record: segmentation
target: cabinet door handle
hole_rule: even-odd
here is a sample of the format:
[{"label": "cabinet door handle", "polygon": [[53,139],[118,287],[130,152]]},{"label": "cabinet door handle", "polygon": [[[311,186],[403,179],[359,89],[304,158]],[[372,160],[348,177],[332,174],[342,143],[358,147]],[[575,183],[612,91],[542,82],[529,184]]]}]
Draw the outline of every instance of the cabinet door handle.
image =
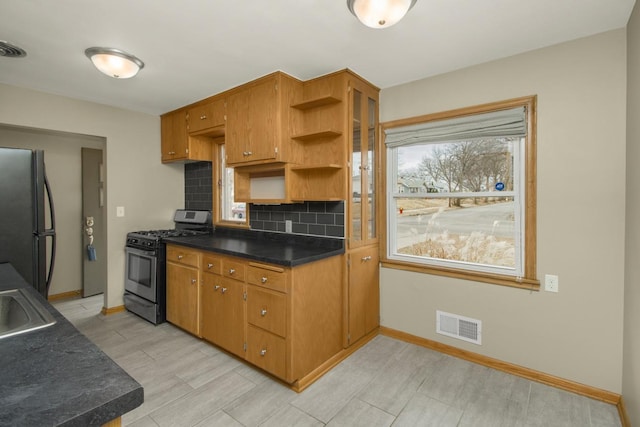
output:
[{"label": "cabinet door handle", "polygon": [[207,266],[208,269],[210,269],[214,266],[213,265],[212,263],[208,263]]},{"label": "cabinet door handle", "polygon": [[197,282],[197,279],[191,279],[191,283],[194,284]]},{"label": "cabinet door handle", "polygon": [[175,155],[176,154],[175,151],[169,151],[168,154],[171,155]]},{"label": "cabinet door handle", "polygon": [[244,151],[243,154],[243,156],[248,157],[246,156],[251,156],[252,154],[252,152],[250,151]]},{"label": "cabinet door handle", "polygon": [[364,256],[366,257],[362,257],[362,261],[366,262],[371,260],[373,258],[370,256]]},{"label": "cabinet door handle", "polygon": [[221,287],[219,285],[215,285],[214,287],[214,291],[216,291]]},{"label": "cabinet door handle", "polygon": [[183,255],[179,255],[177,256],[178,260],[179,260],[183,259]]},{"label": "cabinet door handle", "polygon": [[232,275],[234,274],[236,270],[232,268],[230,269],[229,270],[229,274]]},{"label": "cabinet door handle", "polygon": [[223,287],[221,291],[223,294],[227,291],[227,288]]},{"label": "cabinet door handle", "polygon": [[263,283],[266,283],[268,279],[266,279],[268,278],[263,276],[261,279],[262,284]]},{"label": "cabinet door handle", "polygon": [[201,115],[200,118],[200,120],[204,120],[208,117],[205,115]]},{"label": "cabinet door handle", "polygon": [[267,310],[265,309],[261,309],[261,313],[260,311],[261,316],[264,316],[262,317],[266,316],[267,312]]},{"label": "cabinet door handle", "polygon": [[260,354],[260,356],[265,356],[265,355],[267,351],[266,349],[261,349]]}]

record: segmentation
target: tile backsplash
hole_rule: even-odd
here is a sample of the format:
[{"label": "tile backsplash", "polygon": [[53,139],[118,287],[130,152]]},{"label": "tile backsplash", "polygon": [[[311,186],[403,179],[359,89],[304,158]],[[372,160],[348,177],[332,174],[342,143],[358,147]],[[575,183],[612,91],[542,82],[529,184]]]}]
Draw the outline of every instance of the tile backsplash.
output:
[{"label": "tile backsplash", "polygon": [[[256,230],[285,232],[285,220],[292,220],[292,233],[299,234],[333,237],[345,237],[345,208],[344,201],[330,202],[317,202],[313,201],[294,204],[270,205],[260,205],[250,204],[249,208],[251,229]],[[184,174],[185,188],[185,209],[206,210],[213,210],[212,179],[212,162],[196,162],[185,164]]]},{"label": "tile backsplash", "polygon": [[212,210],[212,162],[204,162],[186,163],[184,170],[185,194],[185,209],[204,210]]},{"label": "tile backsplash", "polygon": [[250,205],[250,223],[252,229],[260,230],[285,232],[285,220],[292,220],[292,233],[336,237],[344,237],[345,231],[345,216],[344,201],[336,202],[307,202],[296,204],[268,205]]}]

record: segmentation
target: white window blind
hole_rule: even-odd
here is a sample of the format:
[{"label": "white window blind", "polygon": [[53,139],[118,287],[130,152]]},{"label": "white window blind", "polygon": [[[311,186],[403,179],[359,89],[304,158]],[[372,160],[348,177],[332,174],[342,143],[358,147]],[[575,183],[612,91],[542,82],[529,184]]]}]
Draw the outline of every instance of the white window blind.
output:
[{"label": "white window blind", "polygon": [[526,137],[527,130],[526,115],[524,106],[515,108],[441,120],[431,121],[407,126],[392,128],[385,130],[385,144],[389,148],[419,144],[458,141],[466,141],[474,139],[494,137]]}]

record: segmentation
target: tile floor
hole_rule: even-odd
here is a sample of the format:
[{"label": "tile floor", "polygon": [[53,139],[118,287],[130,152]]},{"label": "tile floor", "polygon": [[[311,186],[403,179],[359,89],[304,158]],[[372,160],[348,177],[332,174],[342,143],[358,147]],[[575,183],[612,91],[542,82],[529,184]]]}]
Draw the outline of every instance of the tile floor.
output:
[{"label": "tile floor", "polygon": [[142,406],[123,416],[123,425],[139,427],[176,426],[396,426],[486,426],[490,427],[505,426],[561,426],[591,427],[621,426],[617,410],[614,406],[523,379],[384,336],[378,336],[300,394],[294,392],[247,365],[167,323],[155,326],[127,312],[106,316],[99,315],[102,296],[53,303],[72,323],[144,386],[146,399]]}]

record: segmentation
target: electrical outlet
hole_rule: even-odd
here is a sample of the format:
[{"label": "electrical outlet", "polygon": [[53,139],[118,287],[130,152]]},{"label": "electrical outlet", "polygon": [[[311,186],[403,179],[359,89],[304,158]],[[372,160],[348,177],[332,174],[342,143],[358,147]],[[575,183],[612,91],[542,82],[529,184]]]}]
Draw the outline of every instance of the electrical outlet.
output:
[{"label": "electrical outlet", "polygon": [[545,290],[549,292],[558,292],[559,290],[559,279],[557,275],[545,275]]},{"label": "electrical outlet", "polygon": [[285,232],[288,233],[292,233],[292,220],[285,220]]},{"label": "electrical outlet", "polygon": [[124,217],[125,215],[125,208],[123,206],[120,206],[116,207],[116,216],[119,217]]}]

